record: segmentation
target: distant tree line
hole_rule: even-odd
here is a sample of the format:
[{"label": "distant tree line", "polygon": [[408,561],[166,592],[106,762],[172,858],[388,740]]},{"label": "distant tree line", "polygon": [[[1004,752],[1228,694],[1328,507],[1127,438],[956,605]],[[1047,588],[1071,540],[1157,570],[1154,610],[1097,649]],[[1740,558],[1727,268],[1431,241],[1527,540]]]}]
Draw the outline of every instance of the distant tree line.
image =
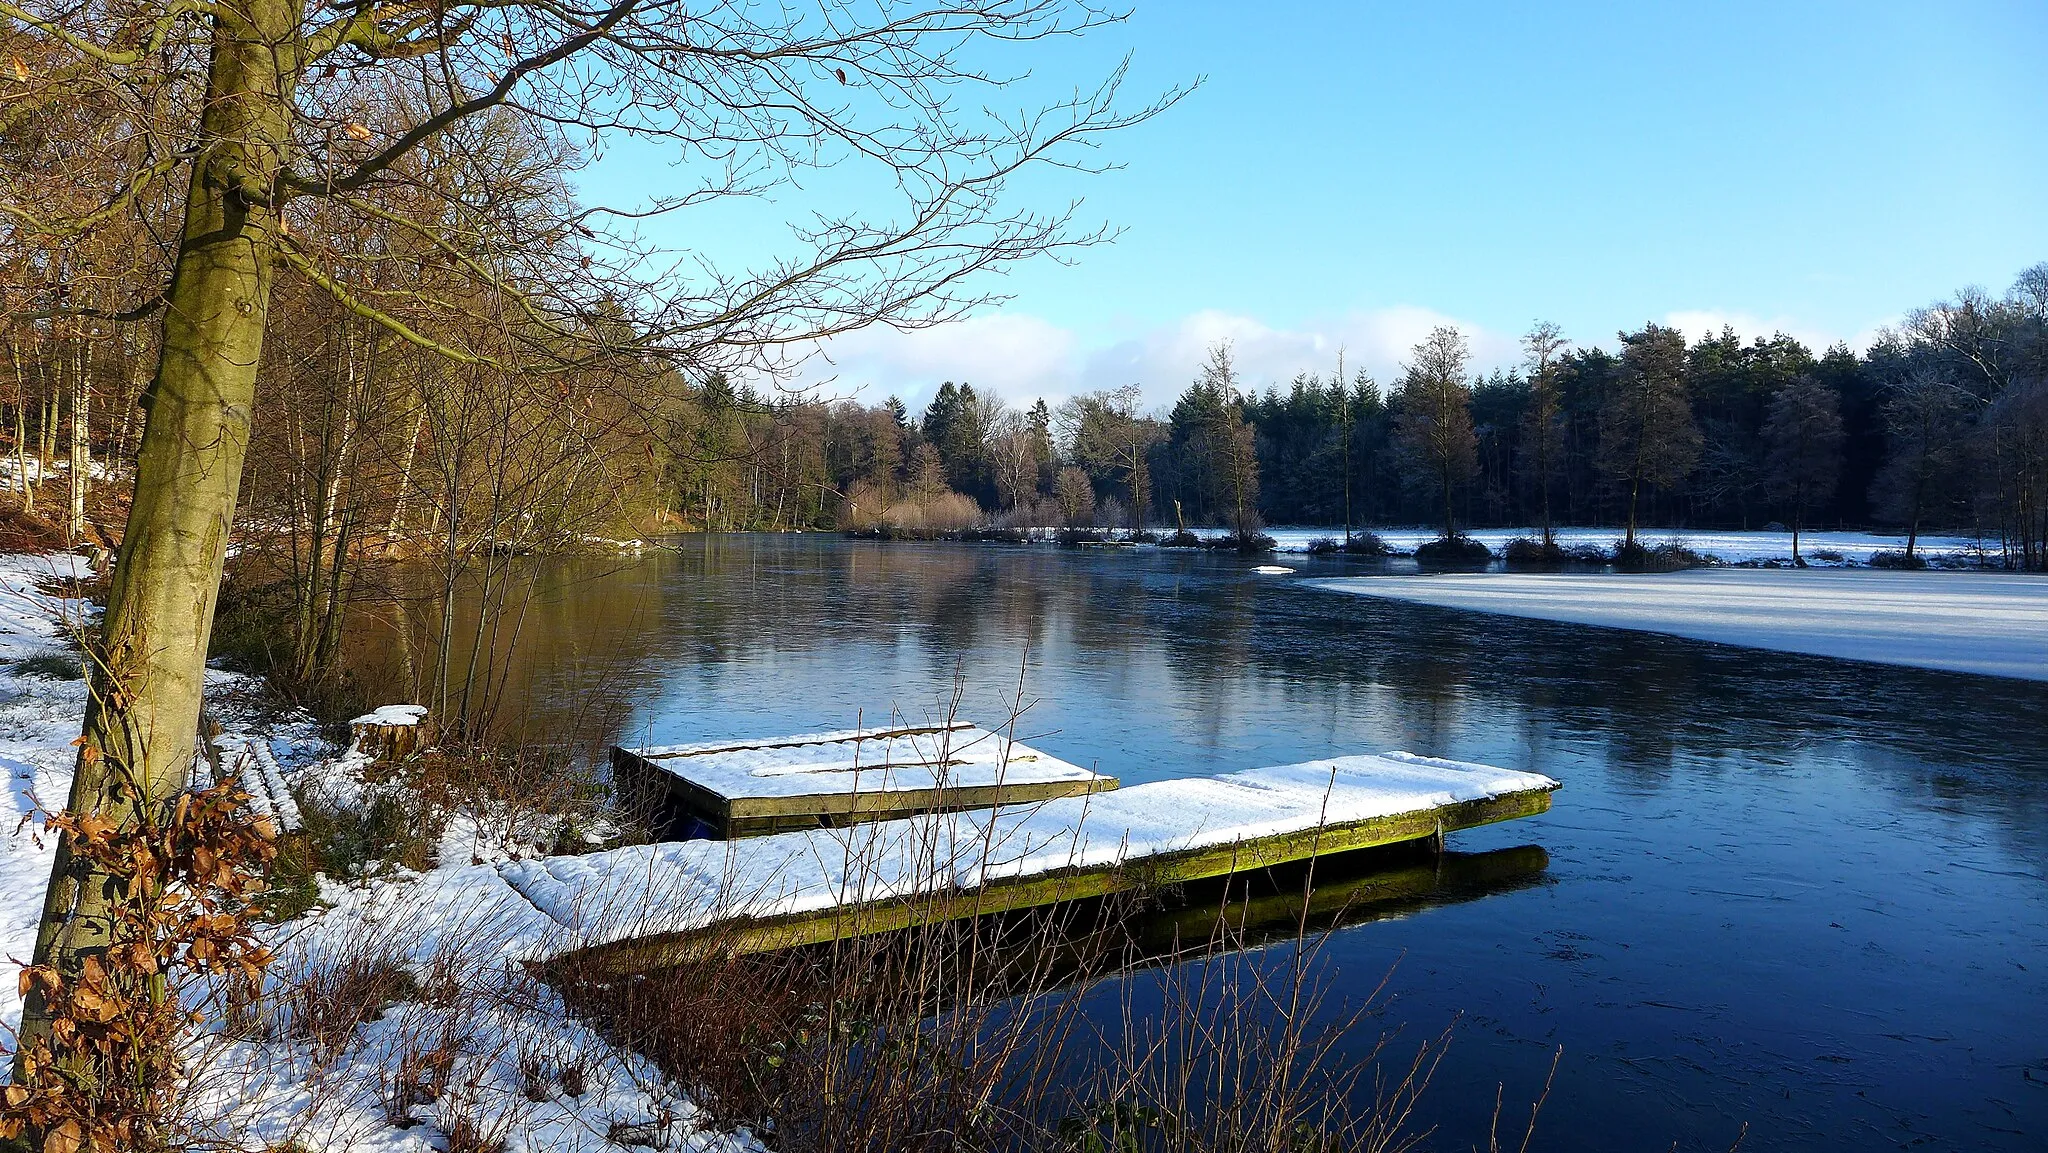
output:
[{"label": "distant tree line", "polygon": [[943,383],[922,414],[900,404],[774,400],[712,381],[677,407],[670,443],[691,446],[666,464],[674,514],[708,528],[963,526],[985,517],[1001,524],[1133,528],[1215,524],[1250,533],[1263,524],[1351,525],[1436,524],[1449,536],[1471,526],[1619,525],[1712,529],[1889,527],[1906,531],[1909,554],[1926,531],[1962,532],[1994,542],[2007,566],[2035,569],[2048,559],[2048,263],[2028,269],[2002,298],[1974,289],[1916,311],[1861,355],[1840,344],[1818,353],[1786,334],[1746,341],[1729,329],[1693,341],[1658,323],[1620,334],[1617,349],[1572,345],[1555,325],[1537,324],[1523,339],[1524,363],[1479,375],[1461,333],[1441,327],[1412,349],[1398,378],[1382,383],[1362,371],[1304,372],[1286,384],[1249,389],[1222,344],[1166,412],[1146,412],[1136,385],[1018,409],[970,384]]}]

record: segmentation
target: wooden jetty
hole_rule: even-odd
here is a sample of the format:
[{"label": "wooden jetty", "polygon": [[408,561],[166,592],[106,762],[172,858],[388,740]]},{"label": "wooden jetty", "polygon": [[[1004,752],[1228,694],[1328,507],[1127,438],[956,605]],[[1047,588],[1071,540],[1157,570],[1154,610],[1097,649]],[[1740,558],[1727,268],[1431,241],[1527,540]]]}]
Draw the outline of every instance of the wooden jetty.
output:
[{"label": "wooden jetty", "polygon": [[723,840],[951,811],[1052,800],[1114,789],[1119,782],[967,722],[841,731],[742,741],[611,749],[615,777],[630,795],[670,815],[669,824]]},{"label": "wooden jetty", "polygon": [[1547,811],[1557,782],[1542,775],[1468,763],[1391,753],[1333,758],[1222,775],[1164,781],[1040,802],[891,819],[729,841],[671,842],[511,864],[500,869],[501,880],[570,939],[562,952],[600,970],[641,972],[710,952],[762,952],[949,920],[1223,876],[1370,847],[1441,838],[1451,832]]}]

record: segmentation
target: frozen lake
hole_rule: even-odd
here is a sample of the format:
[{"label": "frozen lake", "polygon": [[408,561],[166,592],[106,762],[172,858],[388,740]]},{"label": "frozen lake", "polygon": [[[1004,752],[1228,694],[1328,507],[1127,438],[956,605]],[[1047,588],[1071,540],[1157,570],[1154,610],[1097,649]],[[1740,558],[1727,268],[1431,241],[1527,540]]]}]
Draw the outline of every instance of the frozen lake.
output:
[{"label": "frozen lake", "polygon": [[648,744],[809,731],[932,716],[961,677],[967,718],[994,724],[1022,673],[1033,704],[1018,734],[1049,754],[1135,782],[1393,748],[1538,772],[1564,782],[1550,814],[1456,835],[1451,847],[1520,862],[1514,873],[1337,933],[1327,950],[1341,992],[1362,996],[1396,965],[1381,1026],[1402,1031],[1395,1051],[1461,1022],[1424,1109],[1442,1148],[1483,1147],[1497,1084],[1525,1109],[1559,1045],[1565,1053],[1534,1149],[1726,1151],[1747,1123],[1745,1147],[1856,1150],[1921,1143],[1933,1148],[2039,1149],[2048,1107],[2048,714],[2038,682],[1860,663],[1330,592],[1312,584],[1378,571],[1347,561],[1289,557],[1297,576],[1256,575],[1257,560],[1187,551],[865,543],[822,537],[687,537],[680,552],[546,565],[514,682],[537,702],[531,722],[557,731],[587,717],[566,704],[592,688],[621,708],[604,735]]},{"label": "frozen lake", "polygon": [[1937,670],[2048,680],[2048,576],[2037,574],[1847,570],[1744,570],[1645,574],[1593,574],[1471,573],[1356,577],[1316,582],[1321,589],[1451,608],[1562,622],[1649,631],[1704,641]]}]

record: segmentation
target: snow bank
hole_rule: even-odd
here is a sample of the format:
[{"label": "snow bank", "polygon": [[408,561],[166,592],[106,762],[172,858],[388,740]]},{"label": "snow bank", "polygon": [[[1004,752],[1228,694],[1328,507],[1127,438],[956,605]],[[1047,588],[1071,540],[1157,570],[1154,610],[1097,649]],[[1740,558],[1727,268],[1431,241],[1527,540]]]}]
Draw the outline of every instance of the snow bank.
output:
[{"label": "snow bank", "polygon": [[1500,573],[1352,578],[1311,582],[1317,588],[1458,609],[1661,633],[1700,640],[1780,651],[1969,673],[2048,681],[2048,576],[1997,573],[1758,570],[1695,571],[1642,575]]}]

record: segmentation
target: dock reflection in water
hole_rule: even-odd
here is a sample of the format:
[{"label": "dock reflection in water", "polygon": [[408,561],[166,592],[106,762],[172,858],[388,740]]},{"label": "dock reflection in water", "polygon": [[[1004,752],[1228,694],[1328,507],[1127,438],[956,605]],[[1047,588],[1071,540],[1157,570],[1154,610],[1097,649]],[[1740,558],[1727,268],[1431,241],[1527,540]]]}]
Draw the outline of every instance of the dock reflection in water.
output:
[{"label": "dock reflection in water", "polygon": [[1472,902],[1542,884],[1549,864],[1549,852],[1534,844],[1477,852],[1432,852],[1422,846],[1406,845],[1322,858],[1311,866],[1297,865],[1193,885],[1133,919],[1127,927],[1135,961],[1158,963],[1209,951],[1211,941],[1225,941],[1235,948],[1251,948],[1298,936],[1405,917],[1430,909]]}]

